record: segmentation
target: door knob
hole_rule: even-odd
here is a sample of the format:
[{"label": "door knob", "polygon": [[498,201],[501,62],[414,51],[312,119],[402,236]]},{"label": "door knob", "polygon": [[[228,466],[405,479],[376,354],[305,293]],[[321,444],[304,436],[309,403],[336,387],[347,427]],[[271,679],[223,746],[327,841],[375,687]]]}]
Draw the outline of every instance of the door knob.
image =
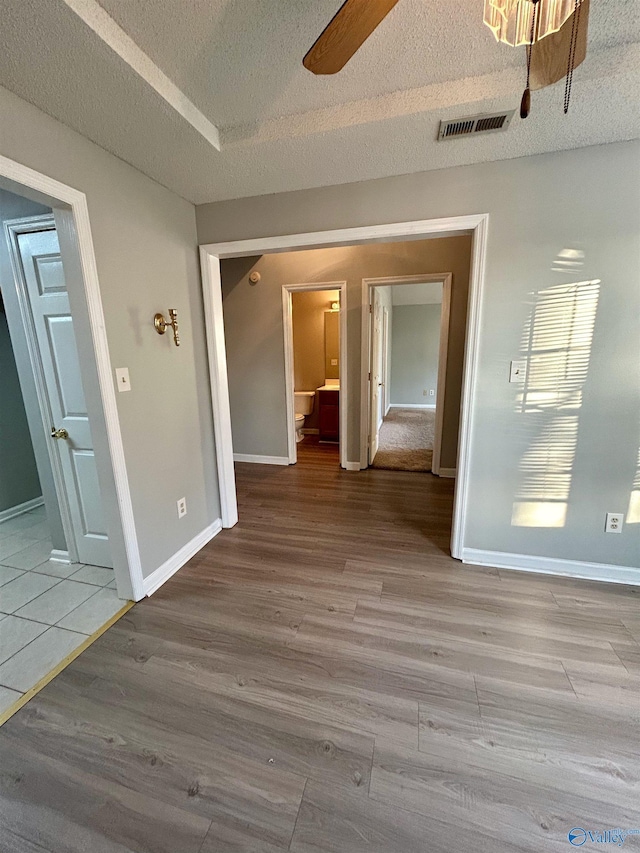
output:
[{"label": "door knob", "polygon": [[63,428],[57,429],[53,426],[51,429],[51,437],[57,439],[68,439],[69,435],[67,430]]}]

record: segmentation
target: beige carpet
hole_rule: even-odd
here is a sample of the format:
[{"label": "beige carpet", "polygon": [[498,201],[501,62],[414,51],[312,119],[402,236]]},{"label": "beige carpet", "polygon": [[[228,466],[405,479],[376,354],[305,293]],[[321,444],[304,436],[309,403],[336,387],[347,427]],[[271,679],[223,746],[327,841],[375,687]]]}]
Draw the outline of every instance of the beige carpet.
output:
[{"label": "beige carpet", "polygon": [[373,468],[392,470],[419,471],[424,472],[431,471],[433,450],[435,410],[391,408],[380,429],[378,450],[372,464]]}]

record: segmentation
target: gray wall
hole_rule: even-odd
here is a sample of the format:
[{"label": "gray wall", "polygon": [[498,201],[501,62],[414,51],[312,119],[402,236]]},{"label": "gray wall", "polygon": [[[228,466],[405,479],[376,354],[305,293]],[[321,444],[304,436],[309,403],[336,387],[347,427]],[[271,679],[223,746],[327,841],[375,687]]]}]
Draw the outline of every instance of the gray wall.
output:
[{"label": "gray wall", "polygon": [[[287,457],[282,304],[281,289],[283,284],[347,281],[347,367],[348,375],[347,426],[347,460],[357,462],[360,458],[360,362],[362,279],[366,277],[404,276],[446,272],[453,273],[449,338],[449,365],[445,398],[442,455],[442,466],[455,468],[471,244],[470,236],[444,238],[272,254],[256,258],[228,259],[221,262],[223,297],[234,449],[236,453]],[[249,273],[259,271],[262,279],[254,286],[249,281]]]},{"label": "gray wall", "polygon": [[[47,438],[44,432],[32,369],[6,240],[3,232],[0,238],[0,281],[14,356],[28,427],[25,438],[29,437],[40,483],[40,493],[44,499],[51,539],[54,548],[63,551],[67,549],[47,445]],[[0,223],[12,219],[51,213],[51,208],[0,189]],[[0,479],[5,475],[0,470]]]},{"label": "gray wall", "polygon": [[42,495],[22,394],[5,314],[0,311],[0,507],[0,511],[10,509]]},{"label": "gray wall", "polygon": [[[220,515],[217,487],[200,280],[198,271],[194,206],[7,91],[0,88],[0,153],[86,193],[113,367],[129,366],[133,391],[116,395],[143,569],[147,577]],[[106,437],[101,427],[94,436],[110,526],[109,532],[116,559],[124,560],[123,543],[113,488],[108,472]],[[182,346],[175,349],[168,335],[159,338],[152,326],[154,312],[171,307],[178,309]],[[188,514],[182,520],[177,519],[176,499],[187,497]],[[97,389],[86,389],[88,402],[96,410]],[[81,355],[87,331],[77,337]]]},{"label": "gray wall", "polygon": [[[640,560],[640,524],[628,524],[619,536],[603,533],[606,511],[627,511],[637,467],[640,425],[640,142],[629,142],[358,183],[205,205],[198,207],[198,234],[202,243],[477,213],[490,214],[487,260],[474,403],[465,543],[466,547],[638,567]],[[509,361],[519,356],[537,294],[554,285],[600,278],[601,284],[586,380],[581,390],[577,440],[572,448],[566,518],[562,528],[524,527],[512,524],[514,503],[518,501],[528,452],[534,445],[541,426],[535,414],[522,409],[521,388],[508,382]],[[563,250],[572,249],[575,266],[557,265],[556,260]],[[350,333],[359,341],[359,318],[350,304]],[[358,355],[351,353],[350,376],[355,378],[359,369]],[[550,461],[549,478],[555,475]]]},{"label": "gray wall", "polygon": [[418,405],[435,405],[436,396],[423,396],[423,390],[437,390],[437,382],[440,328],[441,304],[424,304],[420,305],[397,305],[393,307],[391,361],[391,405],[413,404]]}]

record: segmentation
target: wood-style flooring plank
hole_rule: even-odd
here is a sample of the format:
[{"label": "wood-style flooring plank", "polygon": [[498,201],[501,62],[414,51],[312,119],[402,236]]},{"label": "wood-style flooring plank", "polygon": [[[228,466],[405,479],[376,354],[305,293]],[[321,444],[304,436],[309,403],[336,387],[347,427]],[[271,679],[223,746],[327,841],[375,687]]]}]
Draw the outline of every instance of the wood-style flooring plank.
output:
[{"label": "wood-style flooring plank", "polygon": [[467,853],[521,853],[532,849],[520,846],[518,838],[510,839],[506,844],[501,838],[489,836],[456,824],[445,815],[425,815],[398,807],[397,804],[350,796],[334,797],[331,792],[315,783],[309,783],[306,787],[290,848],[292,853],[451,853],[458,850]]},{"label": "wood-style flooring plank", "polygon": [[339,651],[341,655],[369,663],[377,662],[379,668],[407,672],[437,681],[461,681],[472,673],[497,676],[523,684],[537,683],[555,690],[572,689],[560,658],[543,657],[502,648],[496,648],[488,644],[476,644],[450,638],[443,639],[434,632],[412,632],[354,621],[339,624],[314,615],[306,615],[295,637],[289,644],[293,648],[309,652],[325,649]]},{"label": "wood-style flooring plank", "polygon": [[[91,778],[97,774],[109,785],[134,790],[169,810],[173,808],[196,815],[249,829],[258,838],[277,844],[289,843],[306,778],[255,756],[242,755],[208,736],[209,730],[204,725],[199,733],[140,714],[129,692],[124,703],[120,688],[120,706],[88,699],[77,691],[69,691],[34,719],[28,720],[29,728],[22,738],[23,743],[27,740],[35,752],[54,761],[60,758]],[[164,701],[171,701],[170,691],[166,689]],[[92,724],[83,723],[89,717]],[[189,709],[183,704],[182,713]]]},{"label": "wood-style flooring plank", "polygon": [[[1,797],[0,806],[0,823],[5,824],[15,834],[39,844],[54,853],[60,851],[78,853],[90,850],[123,851],[147,851],[155,853],[174,853],[179,850],[189,853],[198,853],[211,823],[211,819],[170,804],[155,796],[110,780],[107,773],[88,773],[59,751],[54,757],[35,747],[23,730],[39,710],[31,708],[21,713],[20,726],[9,727],[0,738]],[[139,784],[148,773],[149,762],[141,763],[138,770]],[[108,762],[108,755],[103,753],[103,766]],[[56,752],[54,734],[52,751]]]},{"label": "wood-style flooring plank", "polygon": [[584,621],[584,630],[589,633],[589,642],[585,643],[584,638],[576,635],[575,623],[570,627],[553,611],[546,615],[537,613],[528,620],[505,613],[497,625],[495,617],[481,608],[467,608],[467,620],[461,623],[459,609],[450,606],[405,604],[385,598],[382,602],[360,601],[356,609],[354,621],[367,625],[395,631],[404,631],[415,637],[423,637],[445,643],[463,641],[473,644],[477,647],[488,646],[488,653],[493,654],[492,649],[510,650],[555,659],[617,664],[619,659],[611,645],[616,638],[621,644],[619,648],[631,648],[621,643],[626,632],[621,624],[618,631],[611,630],[599,638],[588,619]]},{"label": "wood-style flooring plank", "polygon": [[[207,654],[171,643],[163,647],[162,653],[141,664],[132,663],[124,669],[113,659],[101,654],[98,660],[84,659],[80,664],[89,671],[100,670],[101,676],[93,681],[88,690],[83,679],[79,688],[115,722],[126,727],[125,714],[139,715],[151,728],[156,725],[192,736],[201,737],[238,757],[239,766],[244,759],[257,761],[261,766],[277,768],[303,778],[316,778],[335,788],[344,787],[367,791],[374,739],[368,734],[341,727],[334,721],[324,724],[295,713],[295,709],[274,707],[255,699],[251,691],[251,673],[241,656],[221,657],[205,666]],[[220,690],[220,679],[235,679],[238,690]],[[70,694],[59,701],[78,707],[78,701]],[[94,718],[103,712],[87,708],[86,715]]]},{"label": "wood-style flooring plank", "polygon": [[480,720],[474,736],[460,736],[455,728],[425,728],[421,735],[421,749],[417,752],[381,739],[377,740],[370,786],[370,797],[381,803],[416,812],[426,818],[435,819],[506,845],[514,842],[531,851],[567,849],[567,831],[573,826],[637,826],[640,821],[640,810],[637,799],[638,775],[622,780],[599,771],[597,763],[587,767],[559,761],[553,753],[521,751],[504,747],[492,739],[491,729]]}]

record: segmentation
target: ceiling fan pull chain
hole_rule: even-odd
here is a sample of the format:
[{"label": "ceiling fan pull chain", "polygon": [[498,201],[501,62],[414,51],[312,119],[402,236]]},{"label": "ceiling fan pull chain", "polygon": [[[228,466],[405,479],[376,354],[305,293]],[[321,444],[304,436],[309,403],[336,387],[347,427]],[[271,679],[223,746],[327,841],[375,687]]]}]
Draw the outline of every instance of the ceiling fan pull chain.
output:
[{"label": "ceiling fan pull chain", "polygon": [[527,71],[526,86],[521,100],[520,111],[520,117],[523,119],[529,115],[531,101],[530,86],[530,72],[532,53],[536,28],[536,22],[539,0],[532,0],[534,6],[532,16],[529,44],[527,48]]},{"label": "ceiling fan pull chain", "polygon": [[581,4],[580,0],[575,0],[575,6],[574,10],[571,36],[568,59],[564,99],[564,114],[568,113],[571,94],[573,76],[577,43],[578,38]]}]

